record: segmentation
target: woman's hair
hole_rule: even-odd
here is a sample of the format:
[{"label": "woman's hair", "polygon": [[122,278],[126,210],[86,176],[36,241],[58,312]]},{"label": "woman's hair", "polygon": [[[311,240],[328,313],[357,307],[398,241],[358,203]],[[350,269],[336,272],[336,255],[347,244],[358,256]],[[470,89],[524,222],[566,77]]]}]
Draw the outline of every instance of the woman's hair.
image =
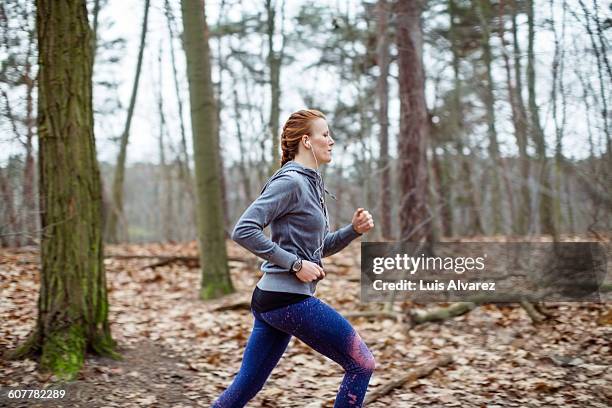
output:
[{"label": "woman's hair", "polygon": [[281,146],[282,150],[281,167],[287,162],[294,159],[298,151],[299,144],[301,139],[304,134],[310,135],[310,122],[317,118],[326,119],[323,113],[317,110],[311,109],[304,109],[292,113],[286,122],[285,122],[281,136]]}]

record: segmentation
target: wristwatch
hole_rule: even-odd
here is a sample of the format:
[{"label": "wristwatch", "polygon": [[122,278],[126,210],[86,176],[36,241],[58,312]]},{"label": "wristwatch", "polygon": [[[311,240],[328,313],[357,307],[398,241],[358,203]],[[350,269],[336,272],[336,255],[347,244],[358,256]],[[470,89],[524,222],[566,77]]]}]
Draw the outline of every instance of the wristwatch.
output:
[{"label": "wristwatch", "polygon": [[296,273],[300,271],[302,267],[302,260],[298,258],[292,265],[291,270],[294,273]]}]

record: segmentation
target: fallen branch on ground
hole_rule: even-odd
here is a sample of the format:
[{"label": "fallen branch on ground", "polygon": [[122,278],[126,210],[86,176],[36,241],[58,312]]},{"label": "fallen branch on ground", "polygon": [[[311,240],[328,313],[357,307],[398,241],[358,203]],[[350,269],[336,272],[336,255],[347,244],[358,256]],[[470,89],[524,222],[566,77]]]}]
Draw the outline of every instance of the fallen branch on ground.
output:
[{"label": "fallen branch on ground", "polygon": [[439,322],[468,313],[476,307],[476,304],[472,302],[456,302],[447,307],[439,307],[423,311],[417,310],[410,313],[412,325],[421,324],[427,322]]},{"label": "fallen branch on ground", "polygon": [[[165,266],[174,263],[182,263],[191,268],[196,268],[200,266],[200,262],[199,256],[175,256],[153,255],[106,255],[105,258],[124,259],[157,259],[158,261],[144,266],[140,269],[145,269],[149,268],[154,269],[158,267]],[[228,261],[243,262],[249,262],[246,259],[234,257],[227,257]]]},{"label": "fallen branch on ground", "polygon": [[366,405],[373,402],[392,391],[393,389],[401,387],[405,384],[427,376],[433,372],[437,368],[449,365],[453,360],[452,355],[443,355],[430,363],[413,368],[406,374],[400,378],[389,382],[381,387],[374,390],[367,395],[363,404]]},{"label": "fallen branch on ground", "polygon": [[401,313],[383,310],[377,311],[367,310],[369,311],[363,311],[343,313],[344,318],[368,317],[379,317],[393,319],[397,321],[397,322],[401,322],[403,316]]}]

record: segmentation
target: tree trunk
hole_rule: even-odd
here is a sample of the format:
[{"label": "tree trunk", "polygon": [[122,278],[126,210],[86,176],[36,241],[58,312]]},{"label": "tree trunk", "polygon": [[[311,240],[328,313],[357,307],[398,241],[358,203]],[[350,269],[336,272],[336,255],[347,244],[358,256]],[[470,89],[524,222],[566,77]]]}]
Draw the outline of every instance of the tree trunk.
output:
[{"label": "tree trunk", "polygon": [[174,194],[172,182],[172,166],[168,164],[166,160],[164,135],[166,132],[166,123],[163,105],[163,92],[162,57],[162,47],[160,42],[159,48],[158,61],[158,75],[157,84],[158,88],[157,97],[157,105],[159,117],[159,135],[158,139],[159,147],[159,157],[160,161],[159,166],[160,175],[158,185],[162,193],[158,197],[159,206],[162,217],[161,222],[161,238],[166,241],[173,240],[175,236],[174,231],[174,226],[176,223],[173,218],[174,212],[174,205],[173,200]]},{"label": "tree trunk", "polygon": [[[507,51],[504,33],[504,14],[503,7],[504,3],[502,1],[499,8],[499,35],[501,42],[502,57],[503,57],[510,104],[512,111],[512,120],[519,153],[520,181],[520,196],[518,209],[515,213],[515,220],[512,224],[513,233],[521,235],[527,234],[529,227],[531,201],[529,187],[529,158],[527,152],[527,121],[523,105],[521,92],[519,88],[521,83],[520,78],[516,78],[514,86],[512,80],[512,74],[510,64],[510,58]],[[520,64],[519,55],[515,53],[515,75],[520,76]],[[512,13],[513,28],[515,27],[515,19],[516,9],[513,8]],[[514,43],[518,48],[518,41],[516,37],[516,29],[514,28]],[[512,200],[511,196],[508,200]]]},{"label": "tree trunk", "polygon": [[98,41],[97,42],[98,34],[99,23],[100,5],[100,0],[93,0],[92,19],[93,19],[92,26],[91,46],[92,48],[92,68],[95,61],[97,51]]},{"label": "tree trunk", "polygon": [[391,210],[390,170],[388,132],[388,110],[389,94],[388,85],[389,63],[389,39],[387,23],[388,19],[388,8],[386,0],[378,0],[378,41],[377,48],[378,64],[380,71],[377,87],[379,106],[378,118],[380,127],[380,155],[378,165],[381,176],[381,217],[382,237],[385,239],[392,239],[391,226]]},{"label": "tree trunk", "polygon": [[427,208],[427,170],[426,143],[428,130],[427,117],[424,89],[425,81],[422,60],[422,48],[421,9],[422,5],[420,1],[401,1],[396,4],[397,10],[397,41],[398,51],[400,107],[399,162],[399,173],[401,197],[399,206],[400,222],[400,234],[401,240],[419,241],[429,236],[431,224]]},{"label": "tree trunk", "polygon": [[[453,73],[454,83],[452,95],[451,110],[451,119],[452,127],[455,131],[455,143],[457,154],[460,159],[460,170],[463,187],[463,191],[458,194],[459,200],[464,203],[467,214],[468,225],[464,227],[463,235],[483,234],[483,228],[480,216],[480,205],[472,179],[472,173],[470,165],[471,161],[469,157],[466,157],[463,139],[464,136],[461,103],[461,99],[462,85],[460,77],[459,66],[460,61],[459,52],[460,47],[456,30],[456,23],[455,19],[457,15],[455,0],[449,0],[450,33],[449,33],[451,44]],[[453,186],[452,180],[448,180],[447,183]]]},{"label": "tree trunk", "polygon": [[[612,171],[612,141],[610,131],[610,127],[608,124],[608,105],[607,107],[608,94],[606,91],[605,80],[603,71],[605,67],[609,77],[612,81],[612,71],[607,56],[606,44],[598,14],[598,7],[597,2],[593,0],[594,6],[595,16],[591,17],[589,11],[582,0],[578,1],[585,15],[585,26],[591,42],[593,52],[596,58],[597,72],[602,107],[600,111],[602,118],[604,131],[606,138],[606,146],[608,171]],[[595,21],[596,28],[598,32],[599,42],[601,45],[601,51],[599,48],[590,23],[591,18]]]},{"label": "tree trunk", "polygon": [[438,196],[437,204],[439,211],[441,236],[446,237],[452,237],[453,233],[452,224],[452,207],[451,186],[448,182],[448,171],[446,167],[450,164],[447,155],[445,147],[439,146],[445,151],[441,158],[440,158],[437,152],[437,145],[432,150],[432,171],[436,188],[437,198]]},{"label": "tree trunk", "polygon": [[218,145],[215,101],[211,73],[210,54],[208,40],[209,34],[206,22],[204,1],[198,0],[183,0],[181,4],[184,30],[184,46],[187,62],[187,75],[189,84],[192,126],[196,171],[196,182],[198,229],[202,275],[202,285],[200,295],[202,299],[215,298],[234,291],[230,277],[225,244],[224,221],[218,160]]},{"label": "tree trunk", "polygon": [[10,166],[4,169],[0,167],[0,196],[2,199],[0,206],[1,211],[0,214],[0,226],[7,228],[0,229],[0,247],[10,247],[17,246],[19,236],[17,216],[15,208],[14,191],[11,185]]},{"label": "tree trunk", "polygon": [[528,58],[527,75],[529,99],[529,110],[531,122],[531,132],[535,142],[539,165],[539,208],[541,232],[556,237],[557,233],[553,218],[553,210],[552,193],[550,181],[549,166],[549,162],[546,155],[546,145],[543,130],[540,123],[539,116],[539,110],[536,102],[535,81],[535,66],[534,43],[535,34],[534,25],[534,13],[533,0],[527,0],[527,6],[528,28]]},{"label": "tree trunk", "polygon": [[482,48],[482,57],[485,69],[486,85],[482,99],[484,103],[486,111],[487,133],[489,141],[488,149],[489,153],[491,177],[492,181],[491,186],[491,195],[492,225],[494,234],[498,234],[502,232],[502,228],[501,221],[503,217],[501,202],[500,176],[498,169],[501,164],[496,130],[495,125],[495,104],[492,73],[492,56],[490,42],[490,37],[489,20],[491,16],[489,0],[478,0],[475,6],[480,22],[482,34],[481,42]]},{"label": "tree trunk", "polygon": [[[216,135],[217,141],[216,143],[219,147],[219,152],[221,152],[221,143],[220,139],[221,125],[221,111],[223,107],[223,72],[225,68],[224,58],[222,54],[222,46],[223,36],[219,37],[217,42],[218,46],[219,79],[217,85],[217,95],[216,99],[218,102],[216,107],[217,119]],[[218,161],[220,180],[222,203],[224,218],[224,227],[231,228],[231,220],[229,219],[229,215],[225,177],[224,168],[224,158],[223,154],[218,154]],[[220,2],[218,23],[219,25],[224,24],[222,20],[224,13],[225,1],[223,0]]]},{"label": "tree trunk", "polygon": [[[174,86],[177,99],[181,141],[180,142],[180,155],[177,155],[178,167],[178,177],[183,185],[180,198],[178,202],[178,214],[186,214],[186,208],[191,209],[189,216],[194,220],[196,216],[195,207],[195,197],[193,189],[193,183],[190,165],[190,160],[187,148],[187,140],[185,132],[182,97],[180,93],[180,90],[174,45],[175,31],[176,29],[174,16],[169,0],[165,0],[165,11],[169,36],[169,44]],[[183,239],[187,236],[183,235],[178,238]]]},{"label": "tree trunk", "polygon": [[267,60],[270,73],[270,82],[271,100],[270,115],[268,125],[272,139],[272,161],[269,173],[272,174],[280,165],[280,138],[278,133],[280,110],[280,96],[281,92],[280,81],[280,75],[284,42],[284,33],[281,34],[283,45],[277,54],[274,49],[275,24],[276,8],[276,4],[271,2],[271,0],[266,0],[267,22],[268,53]]},{"label": "tree trunk", "polygon": [[[563,216],[561,206],[561,202],[563,194],[562,180],[563,176],[562,171],[564,158],[563,155],[563,138],[566,122],[566,103],[564,81],[564,51],[559,43],[560,39],[556,28],[554,14],[554,0],[550,0],[550,6],[551,14],[550,19],[550,23],[554,38],[555,45],[555,49],[552,67],[552,87],[551,91],[552,113],[556,139],[555,148],[554,186],[553,209],[554,223],[560,231],[563,229]],[[564,9],[562,16],[562,32],[563,38],[565,31],[565,5],[561,5]],[[558,92],[560,93],[561,99],[561,113],[559,116],[558,107]]]},{"label": "tree trunk", "polygon": [[119,357],[114,351],[115,343],[112,339],[108,322],[108,308],[101,227],[101,187],[93,131],[91,43],[91,32],[87,19],[85,0],[66,0],[58,3],[53,0],[37,0],[37,24],[39,55],[38,123],[39,137],[39,182],[42,233],[41,250],[41,285],[36,326],[22,345],[8,355],[14,358],[40,354],[40,369],[52,371],[61,378],[74,379],[83,364],[86,350],[113,357]]},{"label": "tree trunk", "polygon": [[113,202],[108,220],[107,240],[112,243],[117,243],[127,239],[127,226],[123,211],[123,194],[125,167],[130,128],[136,101],[146,37],[148,21],[149,6],[150,0],[145,0],[144,5],[144,14],[136,70],[130,102],[128,109],[126,122],[120,143],[120,149],[117,161],[112,189]]},{"label": "tree trunk", "polygon": [[[235,86],[233,90],[234,105],[236,124],[236,129],[240,152],[247,152],[244,142],[242,133],[241,122],[242,119],[240,106],[237,91]],[[245,202],[249,203],[252,199],[249,174],[245,160],[245,154],[240,154],[239,164],[239,169],[241,176],[245,199]],[[234,81],[236,80],[234,77]]]}]

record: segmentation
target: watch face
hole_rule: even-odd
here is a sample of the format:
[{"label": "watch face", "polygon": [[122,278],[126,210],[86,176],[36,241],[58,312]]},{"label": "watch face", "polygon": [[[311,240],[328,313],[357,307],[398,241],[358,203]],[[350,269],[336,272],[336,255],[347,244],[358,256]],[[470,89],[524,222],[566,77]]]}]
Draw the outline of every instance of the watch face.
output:
[{"label": "watch face", "polygon": [[298,261],[295,261],[292,267],[293,271],[298,272],[301,268],[302,265],[302,261],[300,260],[296,260]]}]

